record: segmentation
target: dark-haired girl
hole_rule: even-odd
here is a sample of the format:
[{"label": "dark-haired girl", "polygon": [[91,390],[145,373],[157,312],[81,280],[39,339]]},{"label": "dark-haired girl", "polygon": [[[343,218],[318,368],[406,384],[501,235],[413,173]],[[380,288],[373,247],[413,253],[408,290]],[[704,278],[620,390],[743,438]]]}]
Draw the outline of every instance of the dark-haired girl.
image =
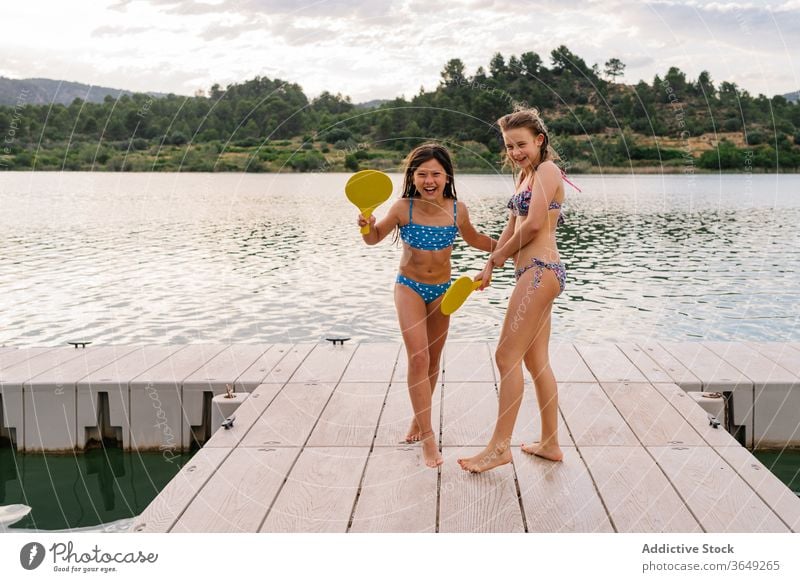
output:
[{"label": "dark-haired girl", "polygon": [[448,149],[437,144],[424,144],[414,149],[404,161],[404,180],[402,197],[393,204],[385,217],[378,222],[372,214],[368,222],[359,214],[358,226],[370,225],[370,232],[362,237],[367,245],[375,245],[398,228],[403,250],[394,295],[399,324],[408,357],[408,386],[414,416],[405,442],[421,442],[424,461],[429,468],[438,467],[442,462],[438,444],[432,429],[431,412],[432,397],[439,373],[440,358],[449,329],[449,317],[442,314],[439,308],[442,296],[451,284],[451,254],[455,237],[459,233],[468,245],[490,253],[496,242],[488,236],[477,232],[471,223],[466,205],[457,200],[453,166]]}]

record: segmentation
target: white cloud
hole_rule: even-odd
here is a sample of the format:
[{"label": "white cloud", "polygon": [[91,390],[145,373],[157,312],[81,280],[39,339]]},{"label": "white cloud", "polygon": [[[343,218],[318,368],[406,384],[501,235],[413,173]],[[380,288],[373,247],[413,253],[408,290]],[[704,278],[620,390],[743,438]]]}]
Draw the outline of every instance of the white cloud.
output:
[{"label": "white cloud", "polygon": [[548,65],[550,51],[563,43],[590,65],[617,57],[627,64],[625,82],[649,80],[676,64],[692,79],[704,68],[717,80],[733,80],[754,93],[781,93],[800,88],[800,69],[796,56],[800,51],[800,0],[710,2],[654,0],[643,2],[615,0],[593,1],[456,0],[433,4],[426,0],[379,1],[355,0],[108,0],[89,11],[78,11],[69,3],[34,0],[4,6],[4,34],[0,39],[0,51],[15,58],[3,58],[3,70],[11,76],[65,78],[130,89],[192,94],[196,89],[242,81],[259,74],[299,83],[311,97],[326,89],[352,96],[355,101],[416,94],[421,85],[433,89],[447,60],[460,57],[470,73],[487,64],[495,52],[511,55],[535,50]]}]

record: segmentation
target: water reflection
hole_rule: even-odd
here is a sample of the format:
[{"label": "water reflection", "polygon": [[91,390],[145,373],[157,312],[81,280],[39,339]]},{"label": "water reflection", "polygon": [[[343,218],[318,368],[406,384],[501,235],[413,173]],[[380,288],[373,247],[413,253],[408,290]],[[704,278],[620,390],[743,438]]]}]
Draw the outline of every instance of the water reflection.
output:
[{"label": "water reflection", "polygon": [[22,503],[33,507],[33,511],[24,519],[14,524],[13,528],[51,530],[92,526],[139,515],[188,460],[193,454],[182,454],[169,459],[158,453],[124,453],[119,449],[103,448],[76,455],[17,454],[10,448],[0,448],[0,465],[2,472],[0,479],[0,506]]}]

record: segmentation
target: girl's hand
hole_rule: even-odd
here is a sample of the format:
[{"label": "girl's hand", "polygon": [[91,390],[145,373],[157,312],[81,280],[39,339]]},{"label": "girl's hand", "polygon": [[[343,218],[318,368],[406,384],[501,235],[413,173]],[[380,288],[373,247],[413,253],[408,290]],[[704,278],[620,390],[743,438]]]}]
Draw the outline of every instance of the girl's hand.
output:
[{"label": "girl's hand", "polygon": [[475,281],[481,280],[482,282],[481,286],[478,289],[482,291],[483,290],[490,285],[491,281],[492,273],[494,266],[491,257],[485,266],[483,270],[475,277]]},{"label": "girl's hand", "polygon": [[504,259],[495,253],[491,253],[485,267],[482,271],[474,280],[482,280],[482,283],[478,290],[482,290],[489,286],[491,282],[492,272],[495,267],[502,267],[507,259]]},{"label": "girl's hand", "polygon": [[357,221],[357,225],[360,227],[368,226],[366,225],[369,224],[371,231],[376,221],[376,218],[374,214],[371,214],[368,221],[366,220],[362,214],[359,214]]}]

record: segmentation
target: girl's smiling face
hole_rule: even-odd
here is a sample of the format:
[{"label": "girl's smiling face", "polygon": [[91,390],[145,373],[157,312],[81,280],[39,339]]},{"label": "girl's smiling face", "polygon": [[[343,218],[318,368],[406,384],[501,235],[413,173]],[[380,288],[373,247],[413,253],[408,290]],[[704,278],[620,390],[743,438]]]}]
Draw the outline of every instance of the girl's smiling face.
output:
[{"label": "girl's smiling face", "polygon": [[507,155],[519,168],[525,169],[538,164],[541,154],[540,148],[544,141],[544,134],[534,135],[533,131],[527,128],[516,128],[503,131],[503,137]]},{"label": "girl's smiling face", "polygon": [[445,186],[447,183],[448,179],[445,169],[440,162],[435,159],[430,159],[420,164],[413,175],[415,189],[419,192],[423,199],[432,200],[443,197]]}]

